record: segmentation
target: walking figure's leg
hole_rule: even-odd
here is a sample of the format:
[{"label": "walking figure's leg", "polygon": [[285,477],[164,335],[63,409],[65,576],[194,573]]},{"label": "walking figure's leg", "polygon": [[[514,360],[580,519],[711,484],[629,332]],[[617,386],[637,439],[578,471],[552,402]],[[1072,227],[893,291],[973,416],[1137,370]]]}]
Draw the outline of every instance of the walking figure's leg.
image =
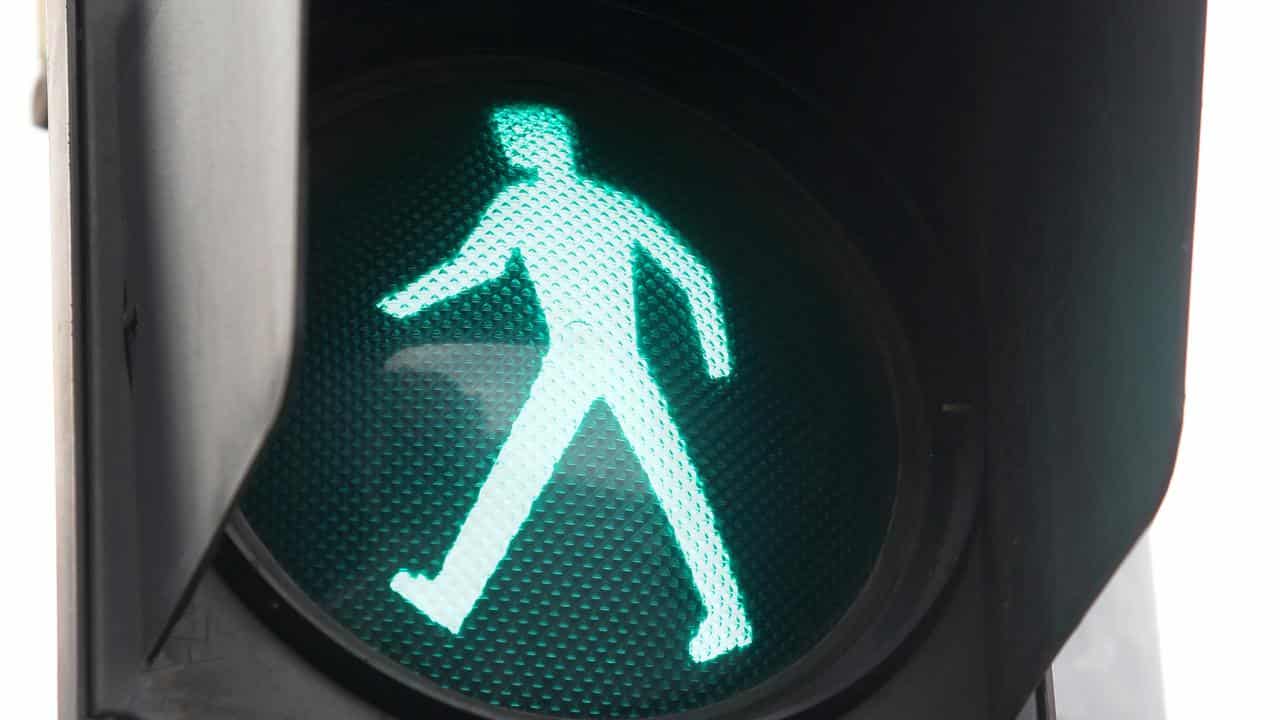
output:
[{"label": "walking figure's leg", "polygon": [[562,361],[553,351],[544,359],[543,366],[520,413],[456,539],[445,558],[441,572],[433,579],[401,569],[392,579],[390,587],[439,625],[457,634],[522,524],[528,517],[532,504],[552,475],[554,467],[572,439],[592,402],[599,394],[590,381],[575,370],[574,363]]},{"label": "walking figure's leg", "polygon": [[671,526],[707,613],[689,645],[690,656],[697,662],[706,662],[734,649],[752,643],[752,629],[742,604],[739,588],[731,570],[728,553],[715,526],[713,515],[700,488],[698,477],[663,399],[644,365],[638,362],[632,368],[618,372],[610,378],[605,397],[648,477]]}]

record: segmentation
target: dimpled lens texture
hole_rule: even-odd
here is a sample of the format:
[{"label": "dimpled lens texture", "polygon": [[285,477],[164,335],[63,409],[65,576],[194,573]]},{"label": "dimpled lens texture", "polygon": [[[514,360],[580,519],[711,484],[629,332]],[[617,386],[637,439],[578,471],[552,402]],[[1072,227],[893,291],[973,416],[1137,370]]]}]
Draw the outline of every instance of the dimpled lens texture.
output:
[{"label": "dimpled lens texture", "polygon": [[[421,108],[412,95],[392,94],[348,108],[312,131],[304,335],[289,400],[252,476],[241,510],[281,572],[334,622],[365,646],[413,671],[428,692],[453,692],[498,705],[551,716],[630,717],[668,714],[724,701],[768,681],[812,650],[851,607],[879,555],[894,500],[897,450],[891,388],[873,343],[840,289],[839,255],[811,250],[841,243],[831,220],[758,152],[675,106],[518,97],[518,106],[471,88],[453,101]],[[528,123],[502,138],[502,108],[544,109],[568,143],[548,142]]]}]

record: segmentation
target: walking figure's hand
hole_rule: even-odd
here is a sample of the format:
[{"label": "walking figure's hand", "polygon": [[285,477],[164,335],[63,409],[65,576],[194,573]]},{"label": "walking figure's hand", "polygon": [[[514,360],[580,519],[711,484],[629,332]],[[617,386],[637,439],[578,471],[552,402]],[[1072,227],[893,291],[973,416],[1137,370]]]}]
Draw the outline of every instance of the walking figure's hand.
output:
[{"label": "walking figure's hand", "polygon": [[477,227],[463,243],[457,254],[450,260],[429,271],[404,288],[383,298],[376,305],[381,311],[399,319],[405,319],[441,302],[502,276],[513,250],[513,241],[508,233],[499,232],[500,218],[490,211],[482,217]]},{"label": "walking figure's hand", "polygon": [[715,380],[730,376],[732,370],[725,322],[713,277],[700,260],[687,250],[668,226],[644,206],[636,204],[637,223],[645,230],[637,237],[640,243],[680,286],[688,300],[709,376]]}]

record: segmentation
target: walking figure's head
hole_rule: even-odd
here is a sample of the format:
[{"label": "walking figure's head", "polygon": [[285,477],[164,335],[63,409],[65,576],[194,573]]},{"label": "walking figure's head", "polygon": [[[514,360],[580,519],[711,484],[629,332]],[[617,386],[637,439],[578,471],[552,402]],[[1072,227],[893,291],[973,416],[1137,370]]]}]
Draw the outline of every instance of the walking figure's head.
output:
[{"label": "walking figure's head", "polygon": [[571,122],[562,112],[551,107],[539,105],[513,105],[496,109],[492,115],[492,123],[499,142],[510,163],[515,167],[524,170],[535,170],[544,174],[570,173],[574,170],[573,130]]}]

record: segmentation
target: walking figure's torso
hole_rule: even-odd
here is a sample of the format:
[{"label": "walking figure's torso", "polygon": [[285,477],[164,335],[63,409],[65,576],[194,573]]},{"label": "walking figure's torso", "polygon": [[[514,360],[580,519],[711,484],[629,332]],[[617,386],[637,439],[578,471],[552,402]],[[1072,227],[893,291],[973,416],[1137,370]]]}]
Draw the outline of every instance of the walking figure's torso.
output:
[{"label": "walking figure's torso", "polygon": [[490,214],[501,217],[503,226],[515,229],[521,239],[516,247],[537,295],[548,328],[552,351],[567,344],[579,345],[589,337],[599,342],[598,349],[617,359],[637,356],[636,321],[633,270],[637,232],[643,232],[648,219],[644,209],[617,191],[579,176],[521,183],[506,188],[490,206]]}]

